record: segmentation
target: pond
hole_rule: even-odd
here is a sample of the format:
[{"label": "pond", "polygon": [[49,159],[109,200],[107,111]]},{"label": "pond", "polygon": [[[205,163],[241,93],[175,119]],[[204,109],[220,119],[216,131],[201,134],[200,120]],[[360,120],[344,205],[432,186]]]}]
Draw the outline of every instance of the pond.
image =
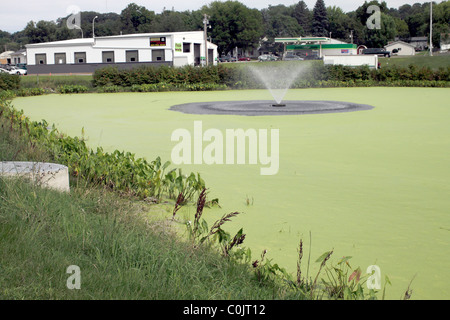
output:
[{"label": "pond", "polygon": [[[204,215],[210,224],[226,213],[236,211],[243,212],[226,226],[231,234],[242,227],[247,236],[243,245],[252,249],[252,258],[257,259],[264,248],[268,250],[267,257],[295,274],[298,243],[303,238],[306,257],[311,254],[310,277],[319,266],[313,262],[325,251],[335,250],[330,263],[336,262],[343,256],[352,256],[351,265],[365,270],[373,264],[380,268],[382,285],[386,274],[392,283],[386,290],[387,299],[400,299],[412,279],[413,299],[450,299],[448,280],[450,276],[450,136],[448,96],[450,89],[420,88],[339,88],[334,89],[301,89],[288,91],[285,100],[318,100],[343,101],[374,106],[371,110],[337,113],[275,116],[205,115],[184,113],[168,110],[175,105],[198,102],[244,100],[271,100],[270,94],[263,90],[229,91],[52,95],[14,99],[14,105],[33,120],[44,119],[71,136],[80,136],[83,129],[90,147],[102,146],[106,151],[125,150],[153,161],[158,155],[164,160],[171,160],[173,148],[179,143],[171,138],[176,129],[195,134],[195,124],[201,122],[203,133],[210,131],[225,136],[227,131],[239,129],[270,133],[277,129],[278,140],[266,139],[268,151],[277,149],[278,170],[273,174],[260,174],[264,163],[247,161],[230,163],[213,161],[196,164],[193,149],[192,162],[172,166],[181,167],[184,173],[200,172],[213,198],[219,197],[221,208],[208,209]],[[194,214],[194,207],[189,207],[184,214]],[[203,152],[212,139],[203,141]],[[252,145],[247,145],[248,156]]]}]

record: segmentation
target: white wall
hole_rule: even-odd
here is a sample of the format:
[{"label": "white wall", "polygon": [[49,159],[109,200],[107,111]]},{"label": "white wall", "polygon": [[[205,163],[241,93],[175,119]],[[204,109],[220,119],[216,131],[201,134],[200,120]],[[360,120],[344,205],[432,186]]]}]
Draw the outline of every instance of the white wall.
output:
[{"label": "white wall", "polygon": [[391,55],[393,54],[392,51],[395,49],[401,49],[396,54],[400,56],[406,56],[415,55],[415,48],[412,47],[408,45],[406,45],[402,43],[392,43],[394,44],[389,44],[385,46],[385,48],[386,50],[391,52]]},{"label": "white wall", "polygon": [[[357,53],[357,49],[355,48],[348,48],[343,49],[339,48],[335,49],[326,49],[322,48],[322,54],[325,55],[356,55]],[[348,53],[342,53],[341,49],[342,50],[348,50]]]},{"label": "white wall", "polygon": [[[175,57],[179,57],[181,61],[185,59],[187,60],[187,64],[194,65],[195,61],[194,50],[194,44],[200,44],[200,56],[203,57],[205,56],[205,50],[204,33],[201,31],[197,32],[185,33],[174,33],[173,38],[174,43],[173,50]],[[209,42],[207,43],[209,49],[214,49],[214,59],[213,57],[214,64],[217,64],[216,58],[218,57],[217,46]],[[188,53],[183,52],[183,43],[190,43],[190,52]],[[181,51],[175,51],[175,44],[181,44]],[[210,60],[209,63],[213,63]]]},{"label": "white wall", "polygon": [[351,66],[358,66],[367,65],[371,68],[377,68],[378,64],[378,55],[357,55],[345,56],[341,55],[337,56],[332,56],[328,55],[323,57],[324,64]]},{"label": "white wall", "polygon": [[[77,46],[69,46],[61,47],[63,46],[45,47],[27,47],[27,59],[29,65],[36,65],[36,54],[46,54],[47,64],[55,64],[55,53],[66,53],[66,64],[74,64],[74,56],[75,52],[86,52],[87,58],[87,63],[91,63],[95,61],[88,61],[93,60],[95,55],[90,45],[79,45]],[[100,63],[101,61],[101,52],[100,54]]]},{"label": "white wall", "polygon": [[[174,56],[184,58],[178,61],[187,61],[187,63],[193,65],[195,61],[194,54],[194,43],[201,44],[200,55],[204,56],[205,52],[203,35],[202,31],[190,32],[174,33],[127,35],[123,36],[103,37],[92,39],[79,39],[49,43],[35,44],[27,46],[27,56],[29,65],[36,65],[35,54],[46,54],[47,64],[55,64],[54,53],[66,53],[66,64],[75,64],[74,57],[75,52],[86,52],[86,63],[102,63],[102,51],[114,51],[114,59],[116,63],[126,63],[126,51],[131,50],[138,50],[139,54],[139,62],[152,62],[152,50],[165,50],[165,61],[174,61]],[[184,43],[182,42],[191,43],[191,50],[189,53],[175,52],[175,43]],[[161,37],[166,37],[166,46],[150,47],[150,38],[158,38]],[[217,46],[208,42],[208,49],[214,49],[214,61],[217,57]]]}]

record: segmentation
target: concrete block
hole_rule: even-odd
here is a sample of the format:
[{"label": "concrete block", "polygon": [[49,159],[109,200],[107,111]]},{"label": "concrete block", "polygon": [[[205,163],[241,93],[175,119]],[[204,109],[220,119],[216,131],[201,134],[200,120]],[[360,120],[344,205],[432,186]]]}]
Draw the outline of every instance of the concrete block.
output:
[{"label": "concrete block", "polygon": [[46,187],[64,192],[70,192],[69,181],[69,176],[68,167],[60,164],[37,162],[20,162],[2,161],[0,164],[0,176],[9,177],[24,177],[29,179],[42,187]]}]

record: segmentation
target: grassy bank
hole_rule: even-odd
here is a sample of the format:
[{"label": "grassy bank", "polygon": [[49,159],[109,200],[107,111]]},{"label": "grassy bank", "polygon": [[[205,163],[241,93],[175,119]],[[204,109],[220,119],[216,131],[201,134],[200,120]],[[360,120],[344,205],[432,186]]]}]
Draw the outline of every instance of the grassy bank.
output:
[{"label": "grassy bank", "polygon": [[21,79],[20,84],[22,88],[50,88],[56,90],[57,87],[63,85],[81,85],[91,89],[93,88],[92,83],[92,75],[29,75],[19,78]]},{"label": "grassy bank", "polygon": [[450,54],[438,54],[431,56],[427,55],[418,55],[407,57],[397,56],[393,56],[390,58],[378,58],[382,68],[390,67],[394,66],[406,68],[412,65],[416,66],[417,68],[421,68],[426,67],[432,70],[437,70],[440,68],[448,68],[450,65]]}]

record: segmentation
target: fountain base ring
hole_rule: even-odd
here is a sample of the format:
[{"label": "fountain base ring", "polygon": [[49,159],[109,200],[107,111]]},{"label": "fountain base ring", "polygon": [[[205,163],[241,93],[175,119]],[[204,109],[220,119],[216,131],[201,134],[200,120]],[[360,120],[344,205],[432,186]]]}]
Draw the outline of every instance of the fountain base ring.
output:
[{"label": "fountain base ring", "polygon": [[229,115],[257,116],[272,115],[290,115],[313,114],[327,113],[348,112],[373,109],[373,106],[339,101],[309,101],[305,100],[283,101],[282,103],[284,106],[280,108],[281,104],[274,104],[274,101],[264,100],[251,100],[249,101],[226,101],[206,102],[190,103],[172,106],[169,110],[177,111],[189,114],[206,114]]}]

